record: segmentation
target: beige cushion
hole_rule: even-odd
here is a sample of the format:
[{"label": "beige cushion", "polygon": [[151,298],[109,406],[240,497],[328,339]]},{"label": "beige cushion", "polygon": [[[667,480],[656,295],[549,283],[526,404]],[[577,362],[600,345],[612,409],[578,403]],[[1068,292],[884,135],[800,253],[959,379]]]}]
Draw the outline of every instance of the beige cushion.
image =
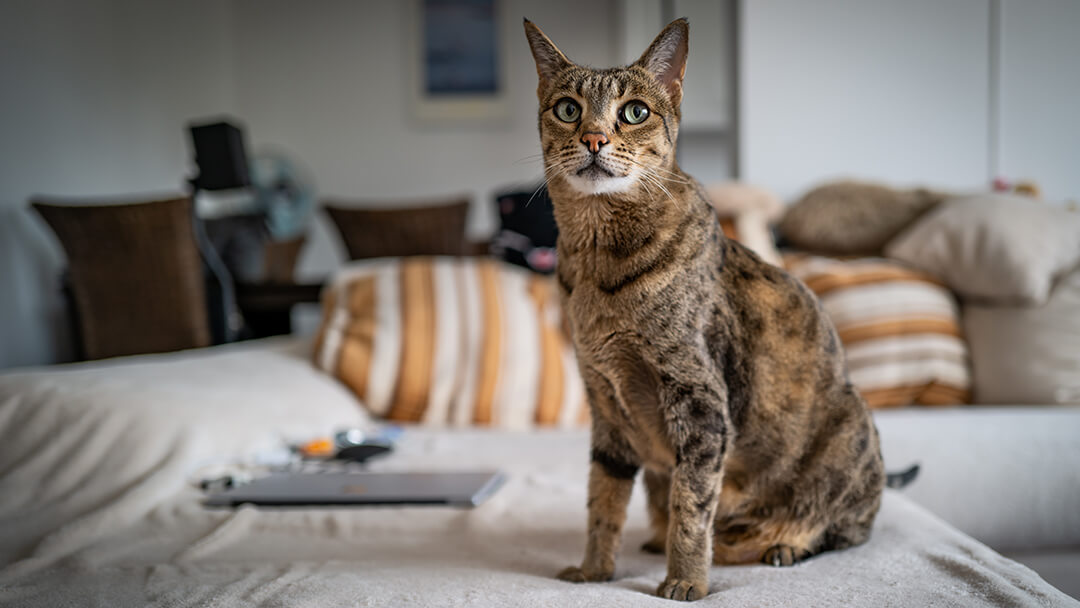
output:
[{"label": "beige cushion", "polygon": [[1045,305],[1038,307],[993,307],[967,304],[964,308],[964,323],[970,343],[974,376],[975,398],[977,403],[1024,404],[1080,403],[1080,268],[1060,279]]},{"label": "beige cushion", "polygon": [[887,256],[907,262],[941,278],[963,298],[995,303],[1034,304],[1045,302],[1055,278],[1080,262],[1080,214],[1043,204],[1026,197],[998,194],[987,194],[949,200],[927,214],[888,244],[885,251]]},{"label": "beige cushion", "polygon": [[392,420],[442,426],[493,426],[518,429],[540,426],[576,426],[588,420],[583,387],[571,347],[562,330],[554,279],[494,259],[438,257],[383,258],[350,263],[341,270],[323,294],[324,318],[316,339],[314,359],[317,366],[343,381],[364,403],[372,414]]},{"label": "beige cushion", "polygon": [[962,404],[970,402],[970,377],[967,346],[962,337],[957,304],[953,295],[934,278],[895,262],[879,258],[841,259],[796,254],[785,256],[789,272],[803,281],[820,298],[823,308],[834,324],[844,347],[851,381],[873,409],[917,404],[926,405]]},{"label": "beige cushion", "polygon": [[782,267],[783,263],[781,255],[775,244],[772,234],[767,223],[762,216],[754,212],[748,212],[733,216],[718,214],[721,229],[727,238],[737,241],[755,253],[763,260],[771,264]]},{"label": "beige cushion", "polygon": [[777,196],[767,189],[742,182],[732,181],[712,184],[706,187],[707,198],[716,211],[726,236],[738,241],[753,251],[765,261],[778,266],[783,264],[770,227],[782,214],[784,210],[783,204]]}]

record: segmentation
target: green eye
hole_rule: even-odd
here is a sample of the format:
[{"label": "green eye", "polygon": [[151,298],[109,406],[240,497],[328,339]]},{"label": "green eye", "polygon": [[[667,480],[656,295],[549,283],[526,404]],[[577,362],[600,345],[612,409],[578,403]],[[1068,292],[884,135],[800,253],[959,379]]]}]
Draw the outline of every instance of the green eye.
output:
[{"label": "green eye", "polygon": [[557,103],[554,109],[555,115],[561,120],[568,123],[576,122],[580,118],[581,112],[581,108],[576,102],[569,98],[564,98]]},{"label": "green eye", "polygon": [[621,112],[621,116],[624,121],[630,124],[641,124],[649,115],[649,109],[645,104],[639,101],[631,101],[624,106]]}]

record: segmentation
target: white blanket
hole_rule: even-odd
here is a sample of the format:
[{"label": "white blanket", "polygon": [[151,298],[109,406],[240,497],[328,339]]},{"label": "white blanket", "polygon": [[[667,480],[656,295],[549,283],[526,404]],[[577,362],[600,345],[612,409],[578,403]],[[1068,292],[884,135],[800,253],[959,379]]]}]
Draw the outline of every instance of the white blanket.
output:
[{"label": "white blanket", "polygon": [[[438,508],[306,508],[211,510],[200,505],[201,494],[186,479],[206,463],[240,457],[289,437],[298,438],[365,421],[357,403],[342,388],[313,369],[294,345],[273,343],[0,376],[0,605],[35,606],[272,606],[671,605],[651,594],[664,575],[664,559],[637,551],[647,536],[643,495],[636,491],[614,582],[573,586],[553,579],[554,572],[579,560],[584,546],[587,432],[407,431],[395,455],[374,465],[379,470],[444,470],[501,467],[510,480],[489,502],[473,510]],[[896,493],[888,493],[869,544],[782,569],[760,566],[712,568],[711,593],[701,605],[810,606],[877,606],[1078,605],[1025,567],[1006,559]]]}]

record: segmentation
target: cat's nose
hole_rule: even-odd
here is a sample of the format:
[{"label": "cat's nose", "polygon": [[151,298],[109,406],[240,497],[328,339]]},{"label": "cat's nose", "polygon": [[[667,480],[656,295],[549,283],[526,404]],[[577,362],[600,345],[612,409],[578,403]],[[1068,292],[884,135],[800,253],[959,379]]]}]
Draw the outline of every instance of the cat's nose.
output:
[{"label": "cat's nose", "polygon": [[594,132],[587,132],[582,136],[581,140],[588,148],[593,153],[598,153],[601,146],[608,143],[609,141],[605,134],[601,132]]}]

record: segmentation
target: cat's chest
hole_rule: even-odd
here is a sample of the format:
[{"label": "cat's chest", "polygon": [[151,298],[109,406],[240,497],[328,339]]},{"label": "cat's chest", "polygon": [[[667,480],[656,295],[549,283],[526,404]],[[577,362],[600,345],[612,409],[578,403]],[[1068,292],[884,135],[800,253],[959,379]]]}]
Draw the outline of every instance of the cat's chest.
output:
[{"label": "cat's chest", "polygon": [[682,332],[696,332],[686,324],[677,324],[672,320],[680,315],[676,308],[658,305],[647,308],[608,297],[590,285],[566,297],[565,305],[573,326],[575,351],[580,363],[593,375],[593,382],[599,380],[598,389],[606,393],[610,390],[611,400],[602,399],[593,404],[595,416],[601,416],[617,428],[645,466],[658,470],[666,470],[674,465],[674,451],[668,440],[659,395],[661,378],[672,375],[663,362],[672,349],[683,350],[698,340],[663,328],[678,325]]},{"label": "cat's chest", "polygon": [[587,276],[579,278],[571,293],[564,294],[562,305],[574,330],[576,348],[587,358],[602,356],[610,353],[612,344],[611,337],[615,335],[623,336],[619,344],[630,342],[643,349],[664,347],[672,343],[693,342],[701,329],[701,307],[693,304],[693,299],[674,296],[681,291],[677,285],[649,289],[633,286],[612,293],[601,280]]}]

